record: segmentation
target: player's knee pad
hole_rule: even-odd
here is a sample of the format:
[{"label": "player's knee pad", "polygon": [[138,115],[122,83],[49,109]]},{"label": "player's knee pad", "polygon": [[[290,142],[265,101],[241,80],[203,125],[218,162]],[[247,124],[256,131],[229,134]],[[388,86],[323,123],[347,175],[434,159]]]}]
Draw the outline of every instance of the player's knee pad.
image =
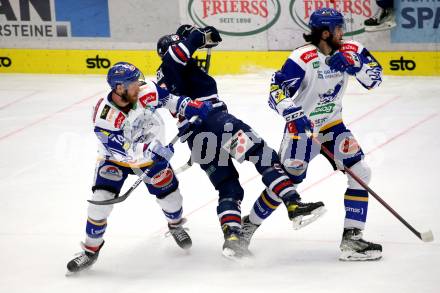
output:
[{"label": "player's knee pad", "polygon": [[159,205],[163,211],[168,221],[175,221],[180,219],[183,211],[182,206],[183,199],[179,189],[176,189],[176,190],[170,193],[166,196],[162,198],[157,198],[156,200]]},{"label": "player's knee pad", "polygon": [[309,164],[305,161],[301,160],[292,158],[290,158],[283,161],[283,166],[285,170],[288,174],[291,179],[296,183],[300,183],[305,178],[308,165]]},{"label": "player's knee pad", "polygon": [[[97,221],[105,219],[109,216],[113,208],[113,205],[97,205],[89,203],[88,210],[88,217],[93,220]],[[92,200],[98,201],[102,201],[112,199],[115,197],[115,193],[106,190],[100,189],[96,189],[98,190],[95,190],[92,196]]]},{"label": "player's knee pad", "polygon": [[159,161],[149,170],[148,175],[150,178],[150,182],[146,184],[150,194],[154,195],[158,198],[163,198],[170,194],[178,189],[178,181],[173,170],[166,161]]},{"label": "player's knee pad", "polygon": [[[371,170],[369,166],[363,161],[359,161],[359,162],[352,166],[350,169],[354,174],[358,176],[361,180],[367,184],[369,184],[369,183],[371,179]],[[347,174],[349,188],[354,189],[364,189],[356,180],[349,175]]]}]

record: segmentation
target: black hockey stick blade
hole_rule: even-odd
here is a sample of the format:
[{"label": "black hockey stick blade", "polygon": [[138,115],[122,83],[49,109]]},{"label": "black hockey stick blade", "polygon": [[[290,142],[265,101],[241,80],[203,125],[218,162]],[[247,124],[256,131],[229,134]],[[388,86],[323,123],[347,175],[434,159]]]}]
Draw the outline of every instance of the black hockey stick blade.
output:
[{"label": "black hockey stick blade", "polygon": [[124,194],[123,196],[117,197],[116,198],[102,201],[88,200],[88,202],[97,205],[109,205],[122,202],[123,201],[130,195],[128,194]]}]

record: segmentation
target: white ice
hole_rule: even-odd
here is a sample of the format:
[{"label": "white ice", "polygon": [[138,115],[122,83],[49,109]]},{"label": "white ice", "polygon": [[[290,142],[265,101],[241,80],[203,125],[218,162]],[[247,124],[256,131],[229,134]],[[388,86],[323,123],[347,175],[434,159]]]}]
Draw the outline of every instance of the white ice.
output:
[{"label": "white ice", "polygon": [[[422,243],[371,196],[365,239],[383,244],[383,260],[376,262],[350,263],[337,261],[344,217],[343,196],[347,179],[340,173],[333,174],[331,167],[323,157],[319,157],[310,164],[307,180],[299,187],[306,201],[324,200],[328,210],[323,218],[300,231],[294,231],[290,226],[284,206],[275,212],[256,233],[251,248],[256,257],[241,263],[232,262],[221,257],[222,236],[216,213],[216,193],[199,167],[195,166],[178,176],[184,199],[184,208],[194,245],[189,255],[179,249],[171,238],[163,238],[166,222],[153,196],[148,194],[145,186],[140,186],[126,202],[116,205],[109,221],[105,244],[98,261],[91,270],[70,278],[65,278],[66,264],[80,248],[78,244],[84,237],[87,201],[90,196],[96,153],[95,139],[91,126],[91,108],[99,97],[106,94],[107,88],[104,76],[38,75],[4,75],[0,76],[0,152],[2,156],[0,167],[1,192],[0,199],[0,293],[101,292],[405,292],[440,292],[440,228],[439,157],[440,141],[438,131],[440,124],[440,78],[386,77],[381,87],[369,92],[351,79],[344,101],[344,119],[368,155],[367,159],[373,171],[372,188],[411,224],[421,232],[432,229],[435,239],[433,243]],[[283,122],[266,104],[270,71],[252,75],[217,77],[219,92],[231,112],[249,124],[277,150],[282,136]],[[245,193],[242,214],[247,214],[263,187],[259,177],[250,162],[238,166]],[[177,167],[185,162],[189,155],[188,146],[179,144],[172,162]],[[161,112],[167,123],[167,138],[171,139],[177,130],[169,113]],[[123,186],[124,191],[135,181],[132,175]]]}]

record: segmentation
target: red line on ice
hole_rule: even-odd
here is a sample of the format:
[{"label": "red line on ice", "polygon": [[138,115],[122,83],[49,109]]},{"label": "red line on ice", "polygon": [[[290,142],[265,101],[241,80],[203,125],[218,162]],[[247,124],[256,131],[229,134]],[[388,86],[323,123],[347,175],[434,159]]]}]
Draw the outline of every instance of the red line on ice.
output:
[{"label": "red line on ice", "polygon": [[29,94],[12,101],[1,106],[0,105],[0,110],[2,110],[10,106],[19,102],[21,102],[31,97],[40,92],[41,91],[35,91]]},{"label": "red line on ice", "polygon": [[14,130],[4,135],[0,136],[0,141],[12,136],[25,130],[39,123],[49,119],[57,114],[64,112],[76,106],[77,105],[104,93],[104,91],[99,92],[92,95],[82,99],[76,102],[57,111],[42,117],[24,126]]}]

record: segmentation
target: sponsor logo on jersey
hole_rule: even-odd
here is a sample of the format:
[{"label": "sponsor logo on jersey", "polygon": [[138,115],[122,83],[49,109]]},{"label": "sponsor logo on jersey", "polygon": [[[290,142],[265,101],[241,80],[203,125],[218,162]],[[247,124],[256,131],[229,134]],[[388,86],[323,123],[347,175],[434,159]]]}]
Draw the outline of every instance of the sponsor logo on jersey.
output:
[{"label": "sponsor logo on jersey", "polygon": [[232,136],[223,146],[224,149],[233,157],[239,161],[242,161],[247,151],[253,146],[254,146],[254,143],[251,139],[243,130],[240,130]]},{"label": "sponsor logo on jersey", "polygon": [[106,119],[108,114],[111,107],[109,105],[105,105],[103,108],[102,113],[101,111],[100,118],[102,119]]},{"label": "sponsor logo on jersey", "polygon": [[360,148],[358,143],[354,137],[347,137],[340,143],[339,148],[340,153],[341,153],[345,155],[353,155],[360,151]]},{"label": "sponsor logo on jersey", "polygon": [[119,112],[119,113],[116,119],[115,118],[114,126],[117,128],[121,128],[122,125],[126,118],[122,113],[123,112]]},{"label": "sponsor logo on jersey", "polygon": [[357,45],[349,43],[346,43],[342,45],[340,51],[343,52],[351,51],[354,52],[358,52],[359,47]]},{"label": "sponsor logo on jersey", "polygon": [[318,54],[316,49],[303,53],[300,57],[300,58],[303,62],[307,63],[312,60],[316,58],[318,58]]},{"label": "sponsor logo on jersey", "polygon": [[154,92],[150,92],[140,97],[139,100],[141,104],[144,108],[148,106],[147,105],[156,101],[157,99],[157,94]]},{"label": "sponsor logo on jersey", "polygon": [[110,37],[110,30],[108,0],[77,0],[73,1],[59,0],[1,0],[0,13],[2,20],[0,24],[0,37],[14,38],[18,39],[25,38],[31,38],[35,39],[40,38],[97,37]]},{"label": "sponsor logo on jersey", "polygon": [[312,63],[313,68],[315,69],[320,67],[320,61],[316,61]]},{"label": "sponsor logo on jersey", "polygon": [[313,112],[311,112],[309,116],[314,116],[324,114],[328,114],[332,113],[335,107],[335,105],[334,103],[330,103],[328,104],[316,107]]},{"label": "sponsor logo on jersey", "polygon": [[328,119],[328,117],[322,117],[324,118],[314,119],[313,122],[315,126],[315,127],[319,127],[323,125]]},{"label": "sponsor logo on jersey", "polygon": [[278,85],[272,85],[271,88],[271,95],[273,98],[276,104],[280,103],[280,102],[286,98],[285,94],[283,92],[279,87]]},{"label": "sponsor logo on jersey", "polygon": [[188,9],[189,15],[195,24],[201,27],[211,26],[215,26],[221,34],[233,36],[243,36],[256,34],[264,31],[268,29],[279,19],[281,12],[280,0],[194,0],[190,0],[188,4]]},{"label": "sponsor logo on jersey", "polygon": [[0,56],[0,67],[10,67],[12,63],[12,60],[8,57],[4,56]]},{"label": "sponsor logo on jersey", "polygon": [[160,188],[164,187],[170,184],[172,181],[174,177],[174,173],[173,172],[170,168],[165,168],[167,169],[162,170],[153,176],[151,180],[151,184],[155,187]]},{"label": "sponsor logo on jersey", "polygon": [[119,111],[117,110],[116,110],[112,108],[111,108],[108,113],[106,120],[110,122],[114,120],[115,116],[115,114]]},{"label": "sponsor logo on jersey", "polygon": [[347,0],[337,0],[333,1],[325,0],[290,0],[289,8],[290,16],[295,23],[305,31],[309,32],[308,24],[311,14],[316,10],[324,7],[336,9],[344,15],[344,19],[347,26],[344,35],[349,36],[360,34],[364,32],[364,23],[365,19],[372,17],[376,7],[373,7],[375,1],[365,0],[355,0],[351,1]]},{"label": "sponsor logo on jersey", "polygon": [[112,165],[108,165],[101,167],[99,171],[99,175],[104,178],[110,180],[114,181],[118,181],[122,180],[123,176],[123,174],[121,170],[117,167]]}]

